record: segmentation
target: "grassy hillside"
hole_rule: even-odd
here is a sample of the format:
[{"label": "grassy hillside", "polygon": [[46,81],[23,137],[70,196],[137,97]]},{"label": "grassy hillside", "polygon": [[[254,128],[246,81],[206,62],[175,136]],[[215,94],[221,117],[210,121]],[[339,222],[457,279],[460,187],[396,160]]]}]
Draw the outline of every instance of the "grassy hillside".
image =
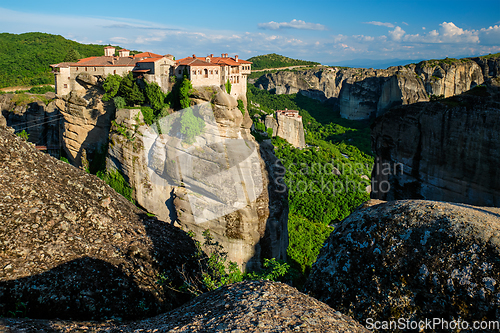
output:
[{"label": "grassy hillside", "polygon": [[80,58],[103,55],[103,45],[82,44],[66,39],[62,36],[36,32],[20,34],[0,33],[0,88],[13,86],[26,85],[53,84],[54,79],[51,73],[49,65],[65,61],[68,52],[79,55]]},{"label": "grassy hillside", "polygon": [[311,65],[319,65],[320,63],[309,61],[294,59],[273,53],[272,54],[262,55],[251,58],[247,60],[252,62],[252,69],[259,70],[257,69],[276,68],[290,66],[295,66],[302,65],[306,66]]}]

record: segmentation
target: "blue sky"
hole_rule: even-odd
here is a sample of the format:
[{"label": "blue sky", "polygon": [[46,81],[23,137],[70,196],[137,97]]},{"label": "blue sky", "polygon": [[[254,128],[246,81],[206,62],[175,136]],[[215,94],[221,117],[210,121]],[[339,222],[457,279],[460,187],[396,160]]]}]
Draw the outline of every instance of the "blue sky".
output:
[{"label": "blue sky", "polygon": [[356,59],[422,59],[471,56],[500,52],[500,0],[468,1],[384,1],[362,0],[327,1],[264,1],[260,0],[223,2],[205,1],[131,1],[125,0],[118,2],[88,0],[84,1],[53,1],[49,3],[41,1],[11,1],[0,4],[0,32],[19,33],[35,31],[57,34],[79,42],[119,45],[126,48],[163,54],[171,53],[178,58],[194,54],[202,56],[212,53],[218,56],[222,53],[237,54],[244,59],[260,54],[277,53],[296,58],[327,63]]}]

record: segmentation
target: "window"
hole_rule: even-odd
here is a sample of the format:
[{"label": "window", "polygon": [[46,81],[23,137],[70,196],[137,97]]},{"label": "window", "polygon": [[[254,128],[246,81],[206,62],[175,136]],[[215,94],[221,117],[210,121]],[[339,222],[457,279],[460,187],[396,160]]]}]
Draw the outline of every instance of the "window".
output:
[{"label": "window", "polygon": [[193,75],[196,75],[196,70],[194,70],[192,71]]},{"label": "window", "polygon": [[182,74],[182,70],[179,69],[178,73],[179,75]]},{"label": "window", "polygon": [[213,70],[210,70],[210,74],[212,75],[213,74]]},{"label": "window", "polygon": [[112,71],[115,72],[112,74],[116,74],[116,70]]},{"label": "window", "polygon": [[208,78],[208,70],[206,69],[204,69],[204,77],[207,78]]},{"label": "window", "polygon": [[67,88],[67,84],[64,84],[64,88]]},{"label": "window", "polygon": [[215,70],[215,74],[217,75],[218,74],[218,70]]},{"label": "window", "polygon": [[85,71],[87,71],[87,67],[85,67]]}]

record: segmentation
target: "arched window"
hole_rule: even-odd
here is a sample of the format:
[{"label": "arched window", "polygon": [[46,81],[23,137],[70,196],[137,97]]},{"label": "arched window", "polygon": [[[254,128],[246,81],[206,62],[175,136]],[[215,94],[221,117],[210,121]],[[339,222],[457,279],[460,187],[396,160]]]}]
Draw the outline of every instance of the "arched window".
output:
[{"label": "arched window", "polygon": [[114,69],[113,74],[116,74],[116,70],[115,71]]},{"label": "arched window", "polygon": [[208,70],[206,69],[204,69],[204,74],[205,78],[208,78]]}]

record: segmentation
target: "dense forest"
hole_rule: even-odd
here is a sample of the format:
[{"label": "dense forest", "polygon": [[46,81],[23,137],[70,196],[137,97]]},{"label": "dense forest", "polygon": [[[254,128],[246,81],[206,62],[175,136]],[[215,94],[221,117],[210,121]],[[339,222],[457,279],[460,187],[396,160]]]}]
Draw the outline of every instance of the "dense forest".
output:
[{"label": "dense forest", "polygon": [[103,45],[83,44],[66,39],[62,36],[36,32],[20,34],[0,33],[0,79],[0,88],[21,85],[25,86],[27,85],[54,84],[54,78],[49,65],[59,63],[65,61],[75,61],[82,58],[93,56],[99,56],[103,55]]},{"label": "dense forest", "polygon": [[295,66],[302,65],[307,66],[320,65],[320,63],[309,61],[294,59],[273,53],[272,54],[262,55],[254,57],[246,60],[252,62],[252,69],[256,70],[270,68],[276,68],[290,66]]},{"label": "dense forest", "polygon": [[265,112],[270,114],[273,110],[286,108],[298,110],[302,116],[305,130],[307,147],[303,149],[296,149],[281,138],[273,138],[276,156],[281,160],[285,168],[284,181],[287,186],[290,211],[288,224],[289,234],[289,247],[287,252],[292,265],[302,273],[302,279],[307,275],[325,240],[333,230],[335,224],[345,218],[357,207],[369,198],[366,188],[369,184],[369,178],[373,162],[369,142],[370,133],[369,124],[342,119],[339,113],[333,111],[332,107],[299,94],[285,95],[276,95],[265,90],[260,90],[249,84],[248,99],[254,103],[249,103],[249,113],[256,119],[255,115]]}]

